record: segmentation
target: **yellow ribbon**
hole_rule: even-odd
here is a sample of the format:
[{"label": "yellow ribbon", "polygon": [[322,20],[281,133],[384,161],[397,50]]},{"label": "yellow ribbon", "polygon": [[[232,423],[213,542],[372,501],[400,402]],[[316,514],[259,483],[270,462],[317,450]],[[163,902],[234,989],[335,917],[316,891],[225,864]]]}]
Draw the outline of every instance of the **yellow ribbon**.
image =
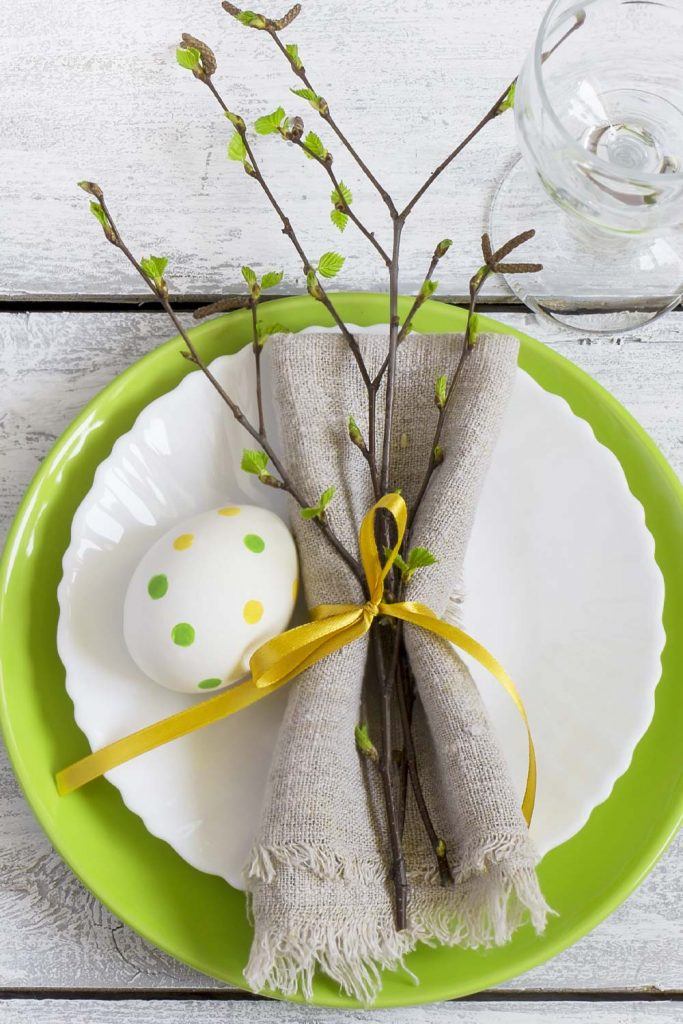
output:
[{"label": "yellow ribbon", "polygon": [[[363,519],[359,535],[359,551],[367,585],[368,600],[363,604],[320,605],[311,610],[311,621],[287,631],[266,642],[256,650],[250,661],[251,678],[224,692],[129,735],[89,755],[59,772],[56,777],[58,792],[64,796],[132,758],[237,712],[275,691],[317,662],[367,633],[377,615],[389,616],[419,627],[442,637],[470,655],[491,673],[510,695],[525,724],[528,740],[528,771],[522,811],[528,824],[531,820],[536,793],[536,758],[527,715],[515,685],[498,661],[483,646],[462,630],[438,618],[430,608],[418,602],[384,602],[384,583],[403,541],[407,520],[407,505],[399,494],[388,494],[378,501]],[[383,565],[380,559],[375,540],[375,517],[379,509],[386,509],[395,519],[398,540]]]}]

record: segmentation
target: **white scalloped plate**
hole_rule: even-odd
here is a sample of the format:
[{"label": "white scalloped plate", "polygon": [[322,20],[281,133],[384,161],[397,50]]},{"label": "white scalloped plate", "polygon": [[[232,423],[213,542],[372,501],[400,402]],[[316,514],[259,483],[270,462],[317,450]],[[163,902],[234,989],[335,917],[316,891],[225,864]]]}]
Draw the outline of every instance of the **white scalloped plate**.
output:
[{"label": "white scalloped plate", "polygon": [[[467,589],[463,625],[496,654],[519,684],[531,720],[539,761],[539,792],[532,833],[542,854],[576,834],[630,763],[634,747],[651,722],[665,636],[662,625],[664,582],[654,559],[654,543],[616,457],[597,442],[588,424],[574,415],[567,404],[520,371],[479,506],[465,566]],[[250,481],[238,468],[245,437],[201,374],[195,373],[146,408],[99,467],[91,489],[75,515],[59,591],[58,647],[78,722],[93,750],[198,700],[160,688],[139,671],[127,653],[122,636],[123,597],[133,569],[148,547],[179,519],[229,501],[265,504],[282,514],[279,495]],[[129,808],[194,867],[221,876],[238,889],[265,789],[271,753],[287,697],[284,690],[227,720],[140,757],[108,774]],[[525,736],[510,701],[478,666],[471,666],[521,795],[526,766]],[[212,363],[214,373],[246,410],[252,407],[252,356],[248,348]]]}]

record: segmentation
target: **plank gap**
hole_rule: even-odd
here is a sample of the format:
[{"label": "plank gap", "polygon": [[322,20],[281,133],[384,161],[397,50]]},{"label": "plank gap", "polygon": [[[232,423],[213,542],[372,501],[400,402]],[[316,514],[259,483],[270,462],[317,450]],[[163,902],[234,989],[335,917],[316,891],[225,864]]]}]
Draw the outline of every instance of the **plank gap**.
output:
[{"label": "plank gap", "polygon": [[[37,298],[12,298],[0,299],[0,313],[128,313],[162,312],[158,302],[143,295],[130,297],[121,295],[81,297],[56,295]],[[196,308],[221,300],[229,300],[231,309],[246,308],[248,298],[242,293],[181,293],[170,297],[177,312],[193,312]],[[482,298],[479,303],[479,309],[489,315],[501,314],[526,315],[543,322],[542,318],[511,296],[508,298]],[[469,299],[464,295],[446,295],[434,297],[433,301],[456,306],[467,306]],[[597,306],[577,306],[571,311],[576,315],[591,315],[598,311]],[[261,302],[265,303],[285,298],[301,297],[299,292],[280,295],[263,296]],[[614,335],[623,335],[634,340],[640,340],[635,329],[631,331],[613,331]],[[683,317],[683,307],[668,312],[667,319]],[[577,332],[567,329],[564,333],[568,340]],[[555,330],[562,330],[562,326],[548,321]],[[639,329],[646,334],[651,324]]]},{"label": "plank gap", "polygon": [[[130,297],[119,295],[86,296],[66,295],[42,296],[38,298],[11,298],[0,299],[0,312],[140,312],[160,310],[159,303],[143,294]],[[247,297],[241,293],[179,293],[170,297],[176,311],[192,311],[197,307],[225,299],[230,301],[233,309],[246,307]],[[487,301],[484,297],[479,304],[480,308],[484,307],[490,312],[531,312],[511,296],[509,301],[498,298]],[[445,295],[432,300],[454,305],[467,305],[469,298],[464,295]],[[267,302],[283,298],[302,297],[299,292],[279,295],[263,296],[261,302]]]},{"label": "plank gap", "polygon": [[[198,1001],[203,1002],[230,1001],[275,1002],[279,1001],[258,994],[240,990],[182,989],[167,988],[151,989],[67,988],[0,988],[0,1000],[36,1000],[83,1001],[94,1000],[116,1002],[144,1001],[153,1002],[171,1001],[176,1002]],[[532,1004],[548,1002],[561,1003],[576,1002],[595,1003],[599,1002],[626,1003],[683,1002],[683,990],[663,990],[655,988],[627,990],[531,990],[521,991],[487,990],[447,1002],[498,1003]]]}]

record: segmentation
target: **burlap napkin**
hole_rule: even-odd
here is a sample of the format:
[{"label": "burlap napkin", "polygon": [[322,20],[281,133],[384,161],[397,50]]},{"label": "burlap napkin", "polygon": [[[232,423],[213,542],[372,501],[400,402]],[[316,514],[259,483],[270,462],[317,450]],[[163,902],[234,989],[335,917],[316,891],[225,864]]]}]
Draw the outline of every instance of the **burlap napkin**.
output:
[{"label": "burlap napkin", "polygon": [[[469,671],[451,645],[415,627],[406,627],[406,641],[418,687],[414,732],[427,801],[438,832],[446,841],[456,884],[440,887],[434,858],[411,800],[408,805],[404,839],[411,887],[407,930],[395,931],[383,804],[374,765],[357,753],[353,728],[372,711],[364,685],[368,639],[359,640],[309,669],[293,684],[273,763],[258,835],[246,870],[255,934],[245,977],[250,987],[311,996],[314,972],[319,968],[362,1002],[371,1002],[381,987],[380,970],[402,968],[404,955],[420,941],[479,946],[503,943],[527,917],[540,932],[548,912],[534,873],[537,859],[499,750]],[[367,467],[359,451],[349,443],[346,423],[351,412],[367,437],[366,396],[353,358],[340,335],[278,336],[272,347],[274,389],[286,462],[297,485],[314,502],[331,483],[337,487],[329,519],[348,548],[357,552],[357,526],[374,501]],[[413,543],[427,546],[440,561],[415,575],[406,598],[424,601],[440,616],[455,597],[477,500],[514,377],[518,344],[511,337],[480,336],[467,362],[442,435],[445,456],[414,525]],[[414,335],[399,348],[391,487],[401,487],[409,506],[424,475],[436,421],[433,393],[435,375],[455,371],[463,337]],[[362,601],[358,583],[316,530],[293,510],[292,520],[308,604]],[[361,339],[366,362],[375,371],[387,353],[385,337]]]}]

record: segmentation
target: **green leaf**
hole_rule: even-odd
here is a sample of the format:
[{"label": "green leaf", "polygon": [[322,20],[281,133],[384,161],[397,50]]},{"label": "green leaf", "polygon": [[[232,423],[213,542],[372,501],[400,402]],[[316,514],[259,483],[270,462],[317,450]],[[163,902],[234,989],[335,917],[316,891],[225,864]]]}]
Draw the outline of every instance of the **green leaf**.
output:
[{"label": "green leaf", "polygon": [[335,252],[326,252],[319,258],[317,270],[324,278],[334,278],[342,268],[345,262],[345,257]]},{"label": "green leaf", "polygon": [[258,450],[243,449],[241,464],[241,469],[246,472],[259,476],[263,475],[266,471],[269,459],[265,452]]},{"label": "green leaf", "polygon": [[[417,547],[408,552],[407,560],[397,553],[393,563],[400,572],[404,583],[409,582],[415,572],[420,569],[424,568],[436,563],[437,559],[427,548],[421,547]],[[384,552],[385,560],[388,560],[391,554],[391,549],[384,546]]]},{"label": "green leaf", "polygon": [[469,347],[473,348],[477,342],[477,337],[480,331],[480,320],[479,315],[475,313],[470,319],[470,325],[468,341]]},{"label": "green leaf", "polygon": [[446,403],[447,391],[447,376],[444,374],[437,377],[435,381],[435,403],[439,409],[443,409]]},{"label": "green leaf", "polygon": [[245,10],[236,15],[236,19],[241,23],[247,26],[257,28],[265,28],[266,23],[263,16],[249,10]]},{"label": "green leaf", "polygon": [[318,158],[322,160],[328,155],[328,151],[317,134],[312,131],[308,132],[303,142],[304,150],[309,159]]},{"label": "green leaf", "polygon": [[349,218],[347,214],[334,208],[330,213],[330,218],[333,224],[342,232],[344,231],[347,225]]},{"label": "green leaf", "polygon": [[323,492],[317,504],[314,506],[300,509],[300,515],[305,520],[322,519],[326,509],[333,497],[336,489],[333,485]]},{"label": "green leaf", "polygon": [[266,324],[259,322],[257,324],[257,335],[258,339],[261,344],[269,337],[274,334],[285,333],[291,333],[290,329],[280,323]]},{"label": "green leaf", "polygon": [[246,283],[250,286],[257,284],[257,277],[253,269],[248,266],[241,266],[241,272],[243,277]]},{"label": "green leaf", "polygon": [[110,229],[109,219],[99,202],[91,201],[89,205],[91,211],[103,228]]},{"label": "green leaf", "polygon": [[348,429],[348,434],[351,441],[356,445],[363,448],[364,444],[362,433],[355,419],[352,415],[349,415],[347,423]]},{"label": "green leaf", "polygon": [[261,289],[266,290],[276,286],[280,283],[283,277],[283,272],[279,271],[271,271],[264,274],[261,280]]},{"label": "green leaf", "polygon": [[[420,569],[424,568],[436,563],[437,559],[427,548],[421,547],[417,547],[408,552],[407,559],[405,559],[399,554],[395,555],[394,564],[401,574],[404,583],[409,582],[415,572]],[[390,557],[391,551],[388,547],[384,547],[384,551],[385,561]]]},{"label": "green leaf", "polygon": [[176,49],[176,59],[178,64],[185,69],[193,70],[199,67],[201,55],[198,49],[192,47],[180,48]]},{"label": "green leaf", "polygon": [[314,109],[318,110],[320,106],[320,102],[321,98],[312,89],[306,88],[290,88],[290,91],[295,95],[309,102]]},{"label": "green leaf", "polygon": [[331,486],[324,491],[321,496],[319,504],[323,512],[327,507],[335,494],[336,488],[335,486]]},{"label": "green leaf", "polygon": [[246,126],[243,118],[239,115],[228,110],[224,112],[227,119],[232,123],[234,127],[239,129],[244,130]]},{"label": "green leaf", "polygon": [[[406,578],[410,571],[408,565],[399,553],[397,553],[394,558],[394,562],[393,563],[402,574]],[[391,556],[391,550],[389,547],[385,546],[383,550],[384,552],[385,564]]]},{"label": "green leaf", "polygon": [[378,752],[370,737],[367,724],[363,723],[354,727],[354,735],[356,746],[359,752],[376,762],[379,758]]},{"label": "green leaf", "polygon": [[438,287],[438,281],[431,280],[425,280],[422,285],[419,294],[421,299],[427,299],[432,296]]},{"label": "green leaf", "polygon": [[290,43],[285,46],[286,51],[295,69],[299,70],[303,65],[298,53],[298,44]]},{"label": "green leaf", "polygon": [[344,206],[350,206],[353,200],[353,196],[351,191],[342,180],[333,189],[330,196],[331,201],[335,207],[330,214],[330,218],[332,222],[339,230],[343,232],[347,225],[349,218],[348,214],[344,212]]},{"label": "green leaf", "polygon": [[471,292],[479,292],[489,273],[489,268],[485,265],[484,265],[478,269],[471,279],[470,284],[470,288]]},{"label": "green leaf", "polygon": [[502,113],[514,107],[516,88],[516,80],[510,87],[504,98],[498,107],[498,114]]},{"label": "green leaf", "polygon": [[430,566],[437,562],[436,558],[426,547],[415,547],[409,551],[407,560],[410,571],[413,572],[418,569]]},{"label": "green leaf", "polygon": [[307,273],[306,277],[307,289],[310,295],[314,298],[320,300],[322,297],[322,291],[315,272],[312,268]]},{"label": "green leaf", "polygon": [[330,198],[333,205],[338,206],[351,206],[353,199],[353,195],[350,189],[343,181],[340,181],[336,187],[332,191]]},{"label": "green leaf", "polygon": [[232,137],[228,146],[227,154],[229,159],[244,163],[247,154],[245,144],[243,139],[239,132],[235,132]]},{"label": "green leaf", "polygon": [[141,258],[140,263],[141,267],[145,274],[154,281],[159,281],[163,280],[164,273],[168,263],[168,259],[163,257],[159,257],[151,255],[147,258]]},{"label": "green leaf", "polygon": [[257,119],[254,126],[257,133],[261,135],[266,135],[274,133],[278,131],[281,124],[285,118],[285,110],[281,107],[279,107],[270,114],[261,117]]}]

